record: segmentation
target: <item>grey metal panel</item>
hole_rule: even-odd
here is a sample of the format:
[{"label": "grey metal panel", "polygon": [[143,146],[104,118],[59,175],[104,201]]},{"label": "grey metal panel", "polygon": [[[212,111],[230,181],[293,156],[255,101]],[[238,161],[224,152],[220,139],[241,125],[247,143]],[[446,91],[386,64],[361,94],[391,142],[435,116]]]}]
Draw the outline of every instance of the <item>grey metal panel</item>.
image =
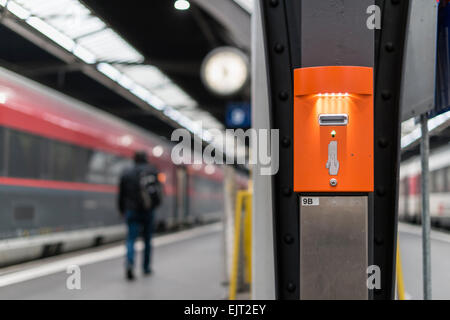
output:
[{"label": "grey metal panel", "polygon": [[[275,273],[273,225],[272,206],[272,177],[259,174],[262,165],[258,162],[253,170],[253,195],[252,204],[253,208],[252,217],[252,281],[252,299],[259,300],[275,299]],[[254,129],[271,129],[269,104],[267,71],[260,5],[259,1],[254,1],[255,8],[252,17],[252,91],[252,123]]]},{"label": "grey metal panel", "polygon": [[367,276],[366,272],[368,264],[368,197],[317,197],[319,201],[310,206],[300,206],[300,299],[368,299]]},{"label": "grey metal panel", "polygon": [[367,20],[370,16],[366,13],[369,6],[374,5],[374,0],[343,0],[339,1],[333,0],[302,0],[301,25],[301,51],[302,67],[326,66],[345,65],[374,67],[374,30],[367,29]]},{"label": "grey metal panel", "polygon": [[402,111],[402,122],[413,117],[434,109],[436,74],[436,52],[437,30],[437,5],[436,1],[424,0],[415,0],[411,2],[408,25],[408,32],[406,40],[406,48],[403,73],[401,105]]}]

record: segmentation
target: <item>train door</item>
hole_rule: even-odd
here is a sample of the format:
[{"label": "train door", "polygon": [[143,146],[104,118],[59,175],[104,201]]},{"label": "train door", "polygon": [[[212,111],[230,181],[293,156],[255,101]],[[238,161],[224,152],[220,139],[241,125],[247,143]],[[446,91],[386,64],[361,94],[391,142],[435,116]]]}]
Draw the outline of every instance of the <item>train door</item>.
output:
[{"label": "train door", "polygon": [[185,167],[178,167],[176,170],[177,181],[176,200],[176,225],[180,226],[187,223],[188,207],[188,195],[187,191],[188,183],[188,179],[187,172]]}]

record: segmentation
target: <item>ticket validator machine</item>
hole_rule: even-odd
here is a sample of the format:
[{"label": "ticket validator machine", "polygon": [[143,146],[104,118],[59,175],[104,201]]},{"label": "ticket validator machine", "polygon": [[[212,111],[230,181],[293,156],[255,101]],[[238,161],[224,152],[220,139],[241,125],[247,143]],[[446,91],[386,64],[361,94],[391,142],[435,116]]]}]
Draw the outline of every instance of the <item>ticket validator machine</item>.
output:
[{"label": "ticket validator machine", "polygon": [[374,128],[373,87],[373,69],[368,67],[338,66],[326,66],[294,69],[294,192],[298,193],[300,205],[300,299],[368,299],[367,275],[366,271],[369,264],[369,217],[372,213],[370,196],[374,189],[374,158],[373,135]]}]

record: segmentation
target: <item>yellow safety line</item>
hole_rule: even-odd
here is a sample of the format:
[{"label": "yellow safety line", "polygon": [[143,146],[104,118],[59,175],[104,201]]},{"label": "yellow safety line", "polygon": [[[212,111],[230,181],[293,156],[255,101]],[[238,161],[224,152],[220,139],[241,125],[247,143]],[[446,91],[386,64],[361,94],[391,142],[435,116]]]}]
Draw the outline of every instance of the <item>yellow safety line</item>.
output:
[{"label": "yellow safety line", "polygon": [[396,263],[397,283],[398,299],[401,300],[405,300],[405,294],[403,277],[402,268],[401,258],[398,238],[397,240],[397,259]]},{"label": "yellow safety line", "polygon": [[234,245],[233,256],[232,269],[229,290],[229,300],[235,300],[236,296],[237,288],[238,266],[239,260],[240,233],[241,223],[241,217],[243,198],[243,192],[238,192],[237,194],[235,210],[235,217],[234,240]]}]

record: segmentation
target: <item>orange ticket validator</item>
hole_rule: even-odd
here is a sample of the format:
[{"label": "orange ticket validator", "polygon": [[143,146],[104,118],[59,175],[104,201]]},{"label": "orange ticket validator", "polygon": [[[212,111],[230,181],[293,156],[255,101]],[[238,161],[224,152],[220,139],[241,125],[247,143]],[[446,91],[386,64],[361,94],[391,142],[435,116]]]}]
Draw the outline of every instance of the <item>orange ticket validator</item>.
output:
[{"label": "orange ticket validator", "polygon": [[294,70],[294,191],[303,193],[312,192],[324,193],[333,192],[374,192],[374,121],[373,68],[349,66],[328,66],[324,67],[298,68]]}]

